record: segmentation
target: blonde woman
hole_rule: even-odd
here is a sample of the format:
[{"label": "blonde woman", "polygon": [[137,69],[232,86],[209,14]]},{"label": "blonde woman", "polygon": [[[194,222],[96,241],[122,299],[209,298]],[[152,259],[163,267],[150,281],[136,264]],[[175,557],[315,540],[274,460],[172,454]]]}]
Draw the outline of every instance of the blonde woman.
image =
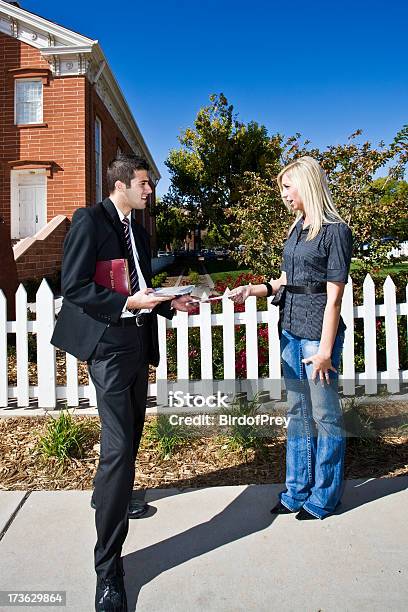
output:
[{"label": "blonde woman", "polygon": [[349,271],[352,247],[351,231],[334,206],[324,171],[315,159],[306,155],[287,165],[280,173],[277,178],[282,197],[289,210],[296,215],[284,246],[280,278],[265,284],[238,287],[231,292],[230,298],[240,304],[250,295],[262,297],[275,294],[282,285],[286,285],[284,304],[281,314],[281,353],[283,373],[286,386],[290,420],[288,430],[286,468],[286,490],[280,494],[280,502],[270,511],[275,514],[297,513],[296,518],[300,520],[322,519],[334,512],[340,501],[342,491],[345,444],[337,383],[339,366],[343,344],[345,325],[340,315],[342,298]]}]

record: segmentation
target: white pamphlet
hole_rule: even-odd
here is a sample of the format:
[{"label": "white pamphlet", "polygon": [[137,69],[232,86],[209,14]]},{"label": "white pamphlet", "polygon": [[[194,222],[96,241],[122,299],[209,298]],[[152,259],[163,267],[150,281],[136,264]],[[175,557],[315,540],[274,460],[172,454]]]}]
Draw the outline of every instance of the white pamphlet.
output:
[{"label": "white pamphlet", "polygon": [[156,294],[162,296],[179,296],[191,294],[195,287],[195,285],[188,285],[184,286],[162,287],[154,290]]}]

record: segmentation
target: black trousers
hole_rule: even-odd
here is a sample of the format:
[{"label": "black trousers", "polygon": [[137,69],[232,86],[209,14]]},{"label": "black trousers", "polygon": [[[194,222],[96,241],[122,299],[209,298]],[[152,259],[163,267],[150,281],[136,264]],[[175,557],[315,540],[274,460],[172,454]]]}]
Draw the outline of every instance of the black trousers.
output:
[{"label": "black trousers", "polygon": [[94,552],[96,574],[104,579],[115,575],[121,566],[121,552],[128,530],[128,509],[133,487],[135,471],[135,461],[144,425],[148,379],[148,343],[152,340],[149,325],[140,327],[134,326],[124,327],[108,327],[102,337],[88,363],[90,376],[96,388],[97,402],[101,425],[100,459],[94,482],[94,499],[96,506],[95,517],[97,540]]}]

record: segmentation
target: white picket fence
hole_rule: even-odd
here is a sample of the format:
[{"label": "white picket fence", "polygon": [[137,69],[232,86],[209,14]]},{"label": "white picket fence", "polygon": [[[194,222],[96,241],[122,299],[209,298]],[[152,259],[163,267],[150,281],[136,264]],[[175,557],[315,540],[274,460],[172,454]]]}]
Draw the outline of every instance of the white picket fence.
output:
[{"label": "white picket fence", "polygon": [[[251,394],[264,390],[269,392],[271,399],[280,399],[283,386],[280,363],[278,329],[278,309],[268,303],[267,311],[257,311],[256,297],[247,298],[244,312],[234,313],[233,302],[224,296],[221,314],[212,314],[210,304],[200,304],[200,314],[195,315],[179,312],[171,322],[158,316],[161,360],[156,372],[156,383],[149,384],[149,396],[156,396],[159,403],[166,403],[169,390],[183,389],[209,393],[219,390],[226,393],[243,390]],[[66,400],[67,406],[78,406],[80,400],[87,399],[91,407],[96,405],[95,389],[92,384],[78,385],[78,362],[72,355],[66,354],[66,385],[56,385],[56,354],[50,340],[55,324],[55,310],[53,294],[44,279],[36,295],[36,321],[27,320],[27,293],[21,284],[16,295],[16,321],[7,322],[5,296],[0,290],[0,407],[8,407],[10,399],[16,399],[18,408],[29,406],[30,398],[38,398],[38,407],[49,409],[56,407],[57,400]],[[352,278],[346,285],[342,306],[342,315],[347,327],[343,355],[343,370],[340,377],[344,395],[353,396],[356,392],[356,385],[362,385],[366,394],[377,394],[378,384],[385,384],[390,393],[400,393],[401,383],[408,381],[408,370],[399,371],[399,358],[397,316],[408,316],[408,285],[405,303],[397,304],[395,285],[389,276],[384,282],[384,303],[375,305],[375,287],[371,276],[366,276],[363,288],[363,304],[354,306]],[[188,330],[192,327],[200,327],[201,380],[196,383],[189,382],[189,359]],[[235,380],[235,325],[245,325],[247,364],[247,376],[245,380]],[[223,326],[224,381],[213,380],[212,326]],[[259,323],[268,324],[269,360],[268,378],[259,378],[258,349],[258,327]],[[175,329],[177,336],[177,382],[168,382],[167,375],[166,329]],[[354,319],[364,319],[364,347],[365,369],[363,373],[356,373],[354,355]],[[385,319],[386,341],[386,371],[377,371],[376,322],[377,316]],[[37,362],[38,386],[29,385],[28,362],[28,336],[31,332],[37,335]],[[16,334],[17,384],[10,386],[8,380],[7,333]]]}]

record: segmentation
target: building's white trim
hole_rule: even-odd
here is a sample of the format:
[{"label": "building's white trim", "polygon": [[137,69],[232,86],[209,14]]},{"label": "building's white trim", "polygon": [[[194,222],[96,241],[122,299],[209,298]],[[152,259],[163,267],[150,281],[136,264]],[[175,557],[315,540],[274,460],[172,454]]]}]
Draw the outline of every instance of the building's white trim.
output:
[{"label": "building's white trim", "polygon": [[93,45],[84,45],[82,46],[57,46],[40,48],[39,50],[44,57],[55,55],[64,55],[87,54],[92,54],[93,50]]},{"label": "building's white trim", "polygon": [[[102,137],[102,124],[101,119],[97,116],[95,116],[94,135],[94,146],[95,168],[95,173],[94,175],[96,191],[95,193],[96,199],[96,203],[102,200],[103,187],[102,182],[102,158],[103,154]],[[97,153],[96,146],[96,141],[97,135],[98,134],[99,146],[99,150]],[[99,165],[96,164],[97,154],[98,156]]]},{"label": "building's white trim", "polygon": [[[17,26],[19,39],[22,28],[31,28],[34,34],[45,34],[47,38],[49,33],[56,41],[59,40],[61,45],[84,45],[96,43],[96,41],[56,24],[42,17],[29,12],[23,9],[0,0],[0,17],[4,21],[4,17],[8,18],[9,26],[9,31],[4,33],[10,34],[12,20]],[[32,39],[31,45],[39,48],[39,44],[37,39]]]},{"label": "building's white trim", "polygon": [[110,68],[103,52],[97,40],[93,40],[71,31],[48,20],[0,0],[0,31],[16,38],[38,49],[44,58],[50,63],[51,69],[55,77],[82,75],[86,76],[95,87],[97,93],[119,127],[132,150],[136,153],[142,153],[148,161],[151,167],[151,178],[156,185],[161,176],[118,83]]}]

